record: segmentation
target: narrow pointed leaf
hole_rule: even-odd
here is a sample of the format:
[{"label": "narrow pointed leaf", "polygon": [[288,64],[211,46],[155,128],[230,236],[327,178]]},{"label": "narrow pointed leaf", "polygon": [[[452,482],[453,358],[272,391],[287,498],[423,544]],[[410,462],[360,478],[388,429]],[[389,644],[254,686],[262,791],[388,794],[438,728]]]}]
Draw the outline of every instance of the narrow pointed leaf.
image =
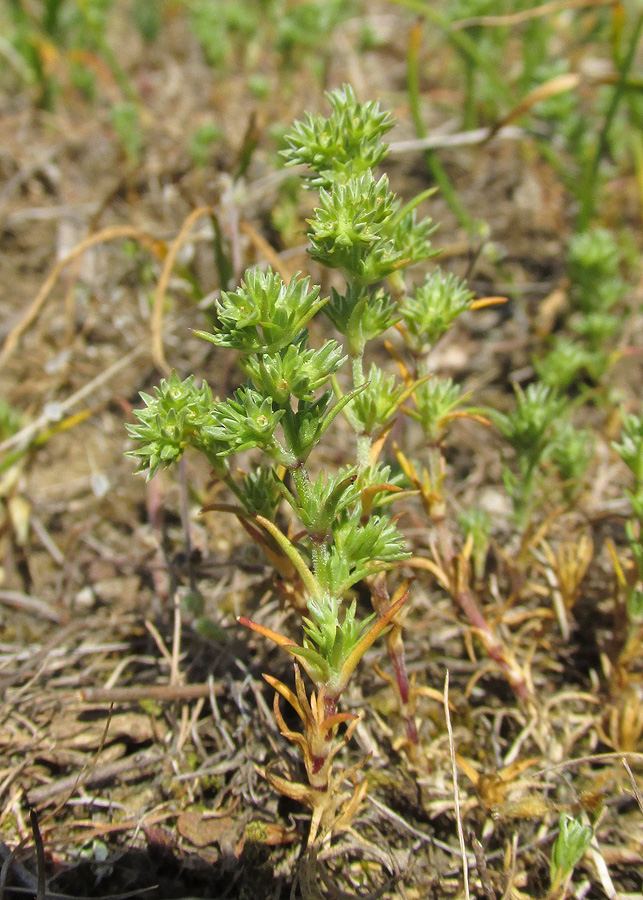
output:
[{"label": "narrow pointed leaf", "polygon": [[259,523],[271,534],[295,567],[301,578],[303,583],[311,595],[314,596],[320,591],[316,580],[305,561],[301,555],[293,544],[273,522],[258,514],[253,517]]},{"label": "narrow pointed leaf", "polygon": [[344,662],[340,673],[342,686],[346,685],[352,673],[363,656],[381,634],[388,626],[405,603],[409,595],[407,591],[389,608],[383,616],[379,618],[355,646]]}]

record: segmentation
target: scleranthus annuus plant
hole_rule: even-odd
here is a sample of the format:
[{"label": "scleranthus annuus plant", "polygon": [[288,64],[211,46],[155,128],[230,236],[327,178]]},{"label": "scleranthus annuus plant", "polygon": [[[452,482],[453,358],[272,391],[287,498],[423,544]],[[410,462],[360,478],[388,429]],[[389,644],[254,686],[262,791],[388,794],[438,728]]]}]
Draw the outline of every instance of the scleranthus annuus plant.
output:
[{"label": "scleranthus annuus plant", "polygon": [[[350,821],[366,788],[355,779],[357,766],[342,774],[333,772],[333,761],[356,727],[357,717],[340,709],[342,695],[359,661],[380,635],[385,633],[409,744],[417,744],[410,683],[406,672],[399,614],[408,594],[404,584],[390,597],[385,573],[410,556],[403,536],[386,508],[401,490],[389,467],[377,461],[398,410],[432,377],[424,370],[399,382],[373,364],[365,369],[365,346],[404,319],[421,353],[421,329],[438,328],[427,311],[434,293],[420,290],[413,306],[401,274],[407,266],[430,258],[431,220],[417,217],[415,209],[430,191],[403,205],[389,188],[387,176],[372,173],[389,151],[382,140],[393,120],[374,103],[359,104],[350,86],[329,94],[331,117],[309,116],[288,134],[287,163],[308,166],[305,187],[319,190],[319,204],[309,222],[310,254],[319,263],[344,275],[344,287],[325,298],[307,277],[295,276],[288,284],[273,270],[248,270],[236,291],[221,292],[214,331],[198,333],[219,348],[235,350],[248,380],[229,399],[215,399],[207,385],[173,375],[144,400],[129,434],[139,444],[131,454],[150,478],[159,468],[175,462],[189,446],[204,454],[237,501],[208,507],[234,513],[277,571],[281,591],[301,617],[301,634],[298,641],[242,616],[239,621],[281,647],[295,658],[295,692],[271,676],[264,676],[275,689],[275,717],[283,735],[301,749],[309,784],[300,784],[266,770],[265,775],[276,790],[308,805],[313,811],[309,843]],[[355,433],[354,459],[333,473],[314,466],[314,457],[324,436],[342,414]],[[308,324],[319,312],[326,315],[344,343],[328,339],[317,349],[309,345]],[[370,587],[374,613],[360,620],[352,591],[360,581]],[[233,459],[248,450],[262,456],[261,466],[240,480]],[[304,726],[301,733],[288,729],[279,708],[280,696],[290,704]],[[435,314],[445,327],[470,302],[470,295],[462,293],[456,313],[441,304]],[[285,503],[295,521],[286,534],[275,522],[277,509]],[[356,782],[348,797],[339,788],[348,775]],[[300,669],[311,679],[314,689],[306,690]],[[348,386],[341,373],[349,363]]]}]

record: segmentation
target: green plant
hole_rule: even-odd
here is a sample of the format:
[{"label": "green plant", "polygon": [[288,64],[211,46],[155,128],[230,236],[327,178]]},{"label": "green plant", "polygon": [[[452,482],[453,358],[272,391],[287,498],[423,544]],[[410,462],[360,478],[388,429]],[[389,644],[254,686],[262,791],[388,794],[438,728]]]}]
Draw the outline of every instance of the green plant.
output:
[{"label": "green plant", "polygon": [[[375,103],[359,104],[349,86],[330,95],[331,118],[311,117],[291,130],[285,155],[290,164],[308,163],[307,187],[320,187],[320,204],[309,224],[313,258],[344,273],[347,288],[324,298],[308,278],[297,276],[287,283],[274,271],[248,270],[238,289],[220,294],[214,331],[199,334],[215,346],[236,351],[248,381],[226,400],[214,399],[207,385],[173,375],[144,399],[146,405],[129,431],[139,446],[132,453],[148,476],[178,460],[189,445],[205,455],[238,502],[210,507],[234,513],[280,574],[283,592],[302,617],[303,636],[298,642],[244,616],[239,621],[288,651],[313,682],[314,691],[309,698],[297,668],[296,693],[267,675],[270,684],[289,702],[305,726],[301,735],[287,729],[276,704],[274,713],[285,736],[302,748],[309,785],[294,783],[267,770],[266,775],[276,789],[309,805],[314,812],[309,841],[349,818],[366,788],[356,785],[352,798],[339,798],[340,777],[332,773],[333,760],[355,728],[355,715],[338,711],[341,697],[357,664],[379,635],[392,627],[399,639],[396,617],[407,597],[403,587],[390,599],[382,580],[383,573],[410,556],[395,520],[383,511],[392,493],[400,491],[377,457],[393,415],[418,384],[400,385],[375,366],[364,372],[364,346],[399,320],[395,305],[378,283],[429,255],[430,220],[417,220],[414,210],[422,196],[404,207],[389,189],[386,175],[376,180],[370,168],[386,156],[382,138],[392,121]],[[309,469],[322,437],[342,413],[356,434],[355,463],[331,473]],[[344,338],[345,347],[330,339],[319,348],[309,347],[308,323],[322,310]],[[351,591],[362,580],[372,587],[376,612],[361,621]],[[265,464],[239,481],[230,460],[247,450],[262,454]],[[276,508],[285,501],[302,529],[294,538],[274,523]],[[353,384],[343,393],[337,376],[349,357]],[[398,645],[396,660],[402,683],[407,682]],[[337,733],[342,722],[348,725],[343,739]]]},{"label": "green plant", "polygon": [[[634,70],[643,26],[643,16],[638,10],[626,15],[621,4],[605,4],[603,8],[567,10],[563,19],[559,10],[545,6],[538,8],[517,0],[502,5],[485,0],[452,0],[442,8],[416,0],[389,0],[415,13],[418,18],[411,28],[407,61],[407,83],[411,115],[417,138],[426,137],[422,104],[422,61],[420,53],[424,21],[451,47],[457,65],[463,127],[470,130],[486,122],[494,133],[499,127],[518,120],[530,132],[543,158],[549,162],[575,200],[578,230],[585,231],[598,217],[602,192],[608,180],[634,164],[640,168],[641,83]],[[438,150],[426,150],[425,158],[431,175],[461,225],[475,234],[475,223],[454,188]],[[588,78],[584,71],[584,59],[595,59],[607,45],[610,49],[604,62],[612,68],[604,75]],[[498,64],[500,60],[512,60],[501,76]]]},{"label": "green plant", "polygon": [[532,506],[542,473],[542,464],[551,453],[554,446],[555,427],[565,410],[566,402],[547,385],[535,382],[527,386],[525,391],[516,386],[516,407],[508,413],[501,413],[495,410],[487,410],[488,414],[514,452],[516,467],[504,466],[503,473],[505,486],[514,503],[516,517],[519,527],[523,530],[531,516]]},{"label": "green plant", "polygon": [[[183,0],[188,9],[192,31],[199,42],[207,62],[214,67],[220,67],[230,62],[233,54],[252,64],[260,46],[264,53],[274,49],[278,55],[278,59],[285,70],[299,68],[305,64],[317,69],[321,78],[330,55],[332,32],[355,13],[355,5],[347,0],[305,0],[294,4],[279,0],[265,0],[261,3],[250,4],[234,0],[220,0],[216,5],[206,0]],[[250,88],[260,99],[268,88],[260,73],[251,76]]]},{"label": "green plant", "polygon": [[562,335],[557,337],[548,353],[534,360],[535,367],[543,381],[554,389],[565,390],[577,384],[580,377],[584,376],[594,383],[599,383],[619,354],[617,342],[623,327],[623,310],[618,309],[628,289],[620,273],[623,255],[615,236],[605,228],[594,228],[574,235],[570,242],[567,261],[571,312],[567,323],[576,336]]},{"label": "green plant", "polygon": [[[596,219],[601,193],[607,182],[622,166],[630,164],[629,153],[640,124],[640,81],[632,75],[643,27],[643,15],[637,14],[632,22],[628,22],[621,7],[615,4],[606,7],[595,19],[594,29],[583,27],[580,10],[576,15],[583,46],[582,54],[595,53],[597,37],[610,48],[613,73],[594,80],[584,97],[576,89],[571,93],[567,90],[545,97],[533,108],[534,134],[543,157],[549,161],[577,202],[577,227],[580,232],[587,230]],[[578,52],[568,60],[553,57],[543,60],[534,68],[531,88],[554,81],[557,77],[571,75],[573,85],[574,73],[583,67]],[[542,134],[543,123],[548,134]]]},{"label": "green plant", "polygon": [[[488,426],[492,411],[470,407],[458,384],[430,372],[430,354],[437,342],[466,311],[502,302],[503,298],[486,298],[475,301],[464,284],[451,276],[444,276],[437,268],[420,286],[402,295],[401,309],[402,319],[398,326],[411,356],[410,368],[399,358],[398,363],[412,396],[412,403],[403,408],[405,413],[419,424],[424,441],[424,458],[417,465],[403,449],[396,448],[397,459],[407,479],[419,495],[423,508],[434,530],[435,539],[431,543],[431,556],[419,555],[410,560],[414,568],[430,572],[463,612],[480,640],[486,653],[505,676],[521,701],[533,703],[533,691],[528,676],[510,648],[487,619],[475,595],[475,579],[481,575],[488,545],[482,520],[468,520],[466,515],[461,523],[463,534],[459,534],[450,521],[445,483],[446,465],[443,448],[447,432],[455,419],[467,418]],[[507,417],[494,413],[505,427],[507,437],[517,439],[519,431],[528,428],[520,413]],[[525,412],[532,412],[535,420],[538,403],[534,401]],[[516,479],[513,498],[517,499],[518,484]],[[552,408],[552,422],[557,413]],[[512,473],[506,468],[508,481]]]},{"label": "green plant", "polygon": [[570,880],[574,869],[581,860],[592,839],[593,831],[591,827],[582,823],[579,819],[573,819],[561,813],[559,821],[559,833],[552,847],[550,861],[550,889],[547,896],[551,898],[565,895]]},{"label": "green plant", "polygon": [[619,664],[626,666],[639,655],[643,638],[643,415],[624,414],[621,441],[612,445],[631,472],[634,480],[633,490],[626,492],[631,505],[631,513],[625,524],[625,530],[633,561],[633,568],[626,578],[619,566],[616,571],[625,593],[625,610],[627,626],[620,655]]}]

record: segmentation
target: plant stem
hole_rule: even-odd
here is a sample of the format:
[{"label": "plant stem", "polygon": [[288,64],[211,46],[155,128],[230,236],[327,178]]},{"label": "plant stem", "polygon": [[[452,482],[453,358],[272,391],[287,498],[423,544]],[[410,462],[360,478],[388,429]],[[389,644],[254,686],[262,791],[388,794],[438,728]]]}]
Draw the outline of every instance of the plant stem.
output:
[{"label": "plant stem", "polygon": [[351,357],[351,362],[353,383],[353,387],[359,387],[365,383],[365,377],[363,369],[363,349],[360,354]]},{"label": "plant stem", "polygon": [[370,456],[372,444],[371,437],[368,435],[358,435],[357,440],[357,460],[358,472],[362,472],[369,468],[371,464]]},{"label": "plant stem", "polygon": [[468,564],[461,554],[455,552],[452,532],[447,522],[446,502],[442,490],[442,483],[444,475],[444,459],[438,442],[429,443],[427,465],[429,475],[431,498],[429,504],[431,521],[436,529],[440,548],[442,568],[447,576],[449,585],[449,592],[470,623],[477,632],[487,654],[498,666],[504,674],[519,700],[526,704],[533,699],[533,693],[522,670],[509,650],[497,636],[480,609],[469,584]]},{"label": "plant stem", "polygon": [[[394,623],[385,638],[389,658],[393,667],[401,712],[405,720],[405,726],[407,737],[412,748],[419,744],[419,736],[410,704],[410,684],[405,662],[405,652],[401,627]],[[373,607],[380,617],[387,611],[391,603],[384,572],[368,579],[368,583],[371,593]]]}]

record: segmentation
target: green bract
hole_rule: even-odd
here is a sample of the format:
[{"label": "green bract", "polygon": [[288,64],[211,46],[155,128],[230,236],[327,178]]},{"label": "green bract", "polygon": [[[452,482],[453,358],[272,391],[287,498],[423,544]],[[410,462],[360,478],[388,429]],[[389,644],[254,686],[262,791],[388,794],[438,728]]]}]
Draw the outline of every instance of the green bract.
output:
[{"label": "green bract", "polygon": [[363,352],[366,343],[382,334],[400,320],[402,315],[398,305],[394,302],[389,294],[380,289],[370,293],[367,289],[348,285],[345,292],[341,294],[333,288],[330,302],[322,308],[324,313],[336,328],[346,339],[350,357],[359,357]]},{"label": "green bract", "polygon": [[512,412],[505,414],[492,410],[488,410],[489,416],[521,459],[538,460],[549,443],[551,428],[565,404],[549,386],[541,383],[531,383],[524,392],[517,385],[515,389],[517,404]]},{"label": "green bract", "polygon": [[287,165],[305,164],[314,173],[305,180],[310,188],[327,188],[332,184],[343,183],[370,170],[379,164],[388,155],[388,148],[381,140],[385,133],[393,127],[393,121],[388,112],[381,112],[377,102],[358,103],[352,88],[347,84],[342,88],[326,95],[332,107],[332,115],[328,118],[306,114],[305,122],[296,122],[286,137],[289,148],[281,152],[287,161]]},{"label": "green bract", "polygon": [[300,278],[296,274],[286,286],[280,275],[268,268],[265,273],[256,269],[247,271],[237,292],[222,292],[221,300],[217,302],[218,326],[215,333],[197,332],[198,335],[218,346],[236,349],[246,354],[259,353],[274,353],[284,348],[296,338],[309,321],[328,300],[319,299],[320,288],[316,286],[309,290],[310,278]]},{"label": "green bract", "polygon": [[355,504],[359,499],[360,489],[355,485],[356,471],[353,467],[347,470],[341,470],[334,476],[327,476],[323,470],[315,482],[311,483],[298,499],[282,485],[282,491],[303,524],[317,539],[330,535],[337,516],[345,509]]},{"label": "green bract", "polygon": [[241,366],[259,391],[271,397],[278,405],[284,405],[289,402],[291,396],[300,400],[312,401],[317,391],[326,385],[329,379],[342,365],[346,358],[342,353],[342,348],[337,342],[330,340],[319,350],[306,349],[307,335],[305,330],[295,341],[277,353],[248,356],[241,361]]},{"label": "green bract", "polygon": [[282,409],[273,410],[272,400],[264,396],[250,386],[238,388],[233,398],[214,404],[213,411],[214,425],[208,427],[209,433],[225,447],[220,455],[226,456],[236,452],[241,452],[258,446],[279,461],[287,455],[274,436],[274,431],[286,411]]},{"label": "green bract", "polygon": [[414,393],[416,409],[410,408],[405,409],[406,413],[419,422],[428,440],[432,442],[439,442],[443,436],[445,427],[454,412],[460,405],[464,399],[461,395],[460,387],[449,378],[432,377],[417,388]]},{"label": "green bract", "polygon": [[414,210],[399,217],[400,205],[388,188],[388,178],[384,175],[377,182],[370,170],[363,175],[350,179],[345,183],[335,183],[330,190],[320,189],[320,206],[315,211],[315,217],[309,221],[310,253],[313,259],[328,267],[341,270],[354,287],[372,285],[384,279],[400,268],[430,257],[430,235],[434,229],[429,218],[416,223]]},{"label": "green bract", "polygon": [[357,433],[375,437],[395,413],[398,408],[405,390],[403,384],[396,383],[395,376],[389,376],[373,363],[368,374],[368,382],[364,389],[346,409],[346,417]]},{"label": "green bract", "polygon": [[405,548],[405,540],[395,524],[386,516],[373,516],[365,523],[360,522],[361,510],[357,507],[350,515],[344,518],[334,531],[335,551],[355,565],[372,563],[374,568],[381,568],[380,563],[390,563],[406,559],[409,555]]},{"label": "green bract", "polygon": [[464,283],[448,272],[445,276],[439,268],[426,277],[425,282],[406,298],[402,310],[403,321],[409,336],[408,344],[411,350],[419,355],[427,351],[461,314],[471,307],[473,296]]}]

